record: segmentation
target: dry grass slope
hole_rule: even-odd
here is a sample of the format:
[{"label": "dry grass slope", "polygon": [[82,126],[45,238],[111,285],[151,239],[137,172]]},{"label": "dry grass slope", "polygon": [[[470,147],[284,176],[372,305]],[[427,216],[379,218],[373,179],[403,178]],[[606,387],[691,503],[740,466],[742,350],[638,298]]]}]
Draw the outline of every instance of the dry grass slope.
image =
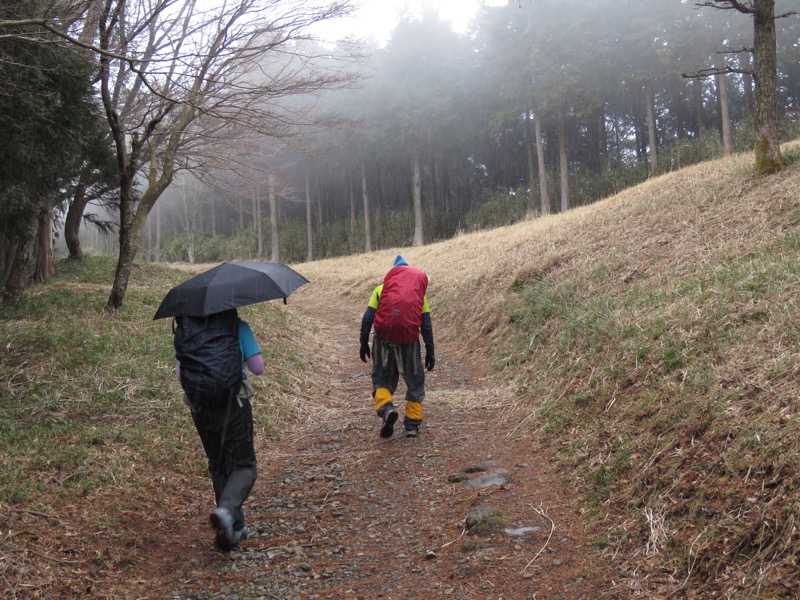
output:
[{"label": "dry grass slope", "polygon": [[798,499],[800,367],[798,293],[800,289],[800,170],[796,164],[778,176],[758,181],[752,175],[752,157],[743,155],[689,168],[651,181],[594,205],[557,215],[417,248],[395,249],[301,265],[319,294],[364,299],[399,251],[430,275],[429,293],[440,350],[451,360],[474,360],[493,367],[499,384],[514,390],[502,410],[521,423],[517,431],[551,447],[579,476],[597,542],[653,586],[686,597],[776,598],[800,596],[798,569]]}]

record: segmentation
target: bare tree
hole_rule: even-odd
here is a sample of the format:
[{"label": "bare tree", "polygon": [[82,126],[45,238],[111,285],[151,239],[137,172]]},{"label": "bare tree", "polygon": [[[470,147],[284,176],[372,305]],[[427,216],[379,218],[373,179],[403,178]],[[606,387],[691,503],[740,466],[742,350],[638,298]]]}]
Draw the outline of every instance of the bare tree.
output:
[{"label": "bare tree", "polygon": [[148,214],[180,169],[194,170],[207,167],[221,143],[231,148],[233,141],[261,136],[288,140],[297,139],[306,129],[324,125],[327,119],[311,109],[312,95],[351,84],[355,76],[343,69],[333,70],[328,62],[330,51],[311,43],[307,30],[316,23],[349,13],[349,0],[328,4],[305,0],[234,0],[209,7],[195,0],[107,0],[99,15],[96,47],[100,57],[100,85],[102,102],[114,141],[120,180],[119,257],[107,306],[110,310],[121,307]]}]

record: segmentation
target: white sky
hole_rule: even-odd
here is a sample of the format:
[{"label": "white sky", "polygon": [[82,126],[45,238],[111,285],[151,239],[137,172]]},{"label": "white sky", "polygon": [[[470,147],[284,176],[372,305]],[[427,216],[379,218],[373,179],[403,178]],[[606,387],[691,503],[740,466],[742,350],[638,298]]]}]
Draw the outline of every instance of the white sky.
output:
[{"label": "white sky", "polygon": [[349,35],[374,40],[381,46],[387,42],[399,17],[406,9],[415,17],[421,16],[423,7],[429,5],[437,11],[441,19],[450,21],[454,31],[464,33],[481,3],[489,5],[505,5],[508,0],[353,0],[358,8],[354,18],[343,19],[324,24],[320,33],[323,37],[337,39]]}]

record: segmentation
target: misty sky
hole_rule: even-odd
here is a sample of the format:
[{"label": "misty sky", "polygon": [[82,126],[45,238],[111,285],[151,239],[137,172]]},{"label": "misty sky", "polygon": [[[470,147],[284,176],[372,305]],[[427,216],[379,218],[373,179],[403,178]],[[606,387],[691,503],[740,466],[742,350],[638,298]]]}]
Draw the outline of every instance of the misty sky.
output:
[{"label": "misty sky", "polygon": [[465,32],[478,7],[482,3],[492,6],[505,5],[508,0],[355,0],[359,10],[354,18],[340,20],[325,25],[321,30],[324,37],[335,39],[350,35],[375,40],[382,46],[387,42],[399,17],[406,12],[420,17],[422,8],[427,5],[433,7],[439,14],[440,18],[451,22],[454,30],[460,33]]}]

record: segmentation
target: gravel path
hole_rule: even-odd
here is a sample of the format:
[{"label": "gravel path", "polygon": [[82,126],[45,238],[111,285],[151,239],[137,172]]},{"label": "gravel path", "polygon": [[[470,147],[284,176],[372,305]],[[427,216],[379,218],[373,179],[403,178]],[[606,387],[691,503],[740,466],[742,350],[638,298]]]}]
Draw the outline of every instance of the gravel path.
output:
[{"label": "gravel path", "polygon": [[379,438],[379,422],[372,412],[368,366],[357,358],[357,337],[361,309],[326,303],[324,311],[305,297],[290,307],[318,329],[313,350],[324,357],[309,380],[320,406],[316,417],[259,451],[260,471],[255,491],[245,508],[253,536],[228,555],[214,551],[206,541],[198,541],[196,555],[181,557],[158,586],[174,599],[370,599],[374,598],[570,599],[624,596],[611,584],[611,570],[590,545],[571,500],[575,496],[554,461],[537,453],[535,445],[516,431],[517,421],[510,416],[508,390],[497,388],[478,366],[450,363],[445,340],[437,340],[437,366],[427,377],[426,420],[417,439],[404,438],[401,425],[389,440]]}]

